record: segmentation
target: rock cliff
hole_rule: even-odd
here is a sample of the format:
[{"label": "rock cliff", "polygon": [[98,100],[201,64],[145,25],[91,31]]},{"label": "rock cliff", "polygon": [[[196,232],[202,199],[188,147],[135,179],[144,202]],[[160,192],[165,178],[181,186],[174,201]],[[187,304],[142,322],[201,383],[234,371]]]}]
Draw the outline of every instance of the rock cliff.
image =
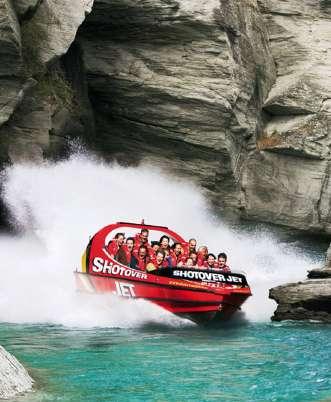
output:
[{"label": "rock cliff", "polygon": [[104,144],[113,152],[135,154],[137,158],[153,160],[178,174],[190,176],[209,191],[209,196],[221,206],[231,206],[237,208],[242,207],[241,174],[244,160],[249,149],[254,146],[256,133],[262,124],[261,108],[276,78],[276,71],[268,40],[266,24],[256,1],[220,1],[216,0],[168,1],[155,0],[139,2],[127,0],[95,1],[94,8],[79,31],[78,40],[81,46],[99,131],[103,133]]},{"label": "rock cliff", "polygon": [[330,183],[329,179],[330,163],[331,107],[331,47],[329,39],[331,34],[331,2],[291,1],[278,1],[270,0],[262,11],[268,28],[270,48],[277,68],[277,78],[263,105],[265,116],[265,122],[257,137],[256,149],[248,156],[246,168],[243,173],[242,183],[245,195],[245,211],[250,217],[262,220],[272,221],[306,230],[331,233],[330,222]]},{"label": "rock cliff", "polygon": [[25,392],[31,389],[33,384],[33,381],[27,372],[22,365],[18,362],[16,358],[7,352],[4,348],[0,346],[0,399],[11,399],[18,394]]},{"label": "rock cliff", "polygon": [[203,187],[216,208],[230,211],[247,218],[284,225],[312,232],[331,233],[330,135],[331,117],[331,1],[291,0],[144,0],[138,2],[134,0],[0,0],[0,160],[40,159],[44,156],[57,156],[70,138],[80,136],[93,148],[104,155],[132,164],[148,160],[195,181]]},{"label": "rock cliff", "polygon": [[84,76],[81,66],[79,51],[72,45],[78,28],[91,8],[94,1],[88,0],[61,1],[45,0],[0,0],[0,89],[0,162],[11,161],[41,159],[46,155],[58,152],[58,146],[66,136],[85,135],[91,130],[91,125],[86,123],[89,119],[89,104],[83,90],[85,85]]},{"label": "rock cliff", "polygon": [[308,279],[302,282],[288,284],[270,289],[269,297],[275,300],[278,304],[277,308],[271,320],[279,321],[282,320],[314,320],[331,323],[331,244],[327,254],[326,265],[320,269],[315,269],[308,272]]}]

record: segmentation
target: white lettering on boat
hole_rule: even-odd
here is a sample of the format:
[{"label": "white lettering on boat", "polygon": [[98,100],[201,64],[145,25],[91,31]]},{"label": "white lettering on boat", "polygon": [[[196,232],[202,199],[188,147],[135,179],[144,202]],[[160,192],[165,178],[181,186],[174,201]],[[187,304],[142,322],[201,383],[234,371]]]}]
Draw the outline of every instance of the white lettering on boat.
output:
[{"label": "white lettering on boat", "polygon": [[116,290],[113,293],[119,296],[127,297],[132,298],[130,297],[135,297],[134,286],[134,284],[123,283],[121,282],[115,281]]},{"label": "white lettering on boat", "polygon": [[237,276],[229,275],[227,277],[222,274],[208,272],[198,271],[178,270],[174,270],[173,272],[173,276],[176,277],[180,277],[186,279],[197,279],[202,281],[211,282],[227,282],[231,283],[234,282],[238,282],[242,283],[242,278]]},{"label": "white lettering on boat", "polygon": [[103,268],[103,259],[99,257],[95,257],[97,258],[94,258],[93,263],[93,271],[96,272],[102,272]]},{"label": "white lettering on boat", "polygon": [[107,260],[104,260],[100,257],[95,257],[93,260],[93,264],[92,268],[93,272],[99,273],[103,273],[115,275],[119,275],[127,277],[134,277],[142,279],[147,279],[147,274],[143,272],[129,268],[126,268]]}]

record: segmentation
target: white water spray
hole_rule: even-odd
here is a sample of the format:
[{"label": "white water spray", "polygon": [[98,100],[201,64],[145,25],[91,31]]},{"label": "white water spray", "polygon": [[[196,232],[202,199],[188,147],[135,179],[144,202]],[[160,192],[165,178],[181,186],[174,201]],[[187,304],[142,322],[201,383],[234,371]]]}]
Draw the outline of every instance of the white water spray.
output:
[{"label": "white water spray", "polygon": [[151,166],[142,166],[138,168],[126,168],[106,163],[81,154],[72,156],[69,160],[55,163],[46,162],[41,165],[15,165],[5,171],[4,197],[15,223],[25,230],[20,237],[0,236],[1,273],[0,290],[0,321],[13,322],[47,322],[73,326],[95,326],[134,327],[148,321],[159,322],[177,326],[185,322],[155,306],[143,301],[126,302],[101,296],[82,295],[76,292],[72,272],[80,263],[80,258],[90,236],[107,224],[117,221],[140,221],[143,217],[146,223],[168,226],[187,238],[195,236],[200,244],[207,244],[211,252],[227,251],[232,269],[245,271],[254,294],[243,307],[249,320],[268,320],[276,306],[267,296],[269,288],[278,284],[303,279],[312,262],[309,258],[297,254],[267,235],[260,233],[250,236],[233,231],[211,216],[206,202],[197,188],[187,182],[168,176]]}]

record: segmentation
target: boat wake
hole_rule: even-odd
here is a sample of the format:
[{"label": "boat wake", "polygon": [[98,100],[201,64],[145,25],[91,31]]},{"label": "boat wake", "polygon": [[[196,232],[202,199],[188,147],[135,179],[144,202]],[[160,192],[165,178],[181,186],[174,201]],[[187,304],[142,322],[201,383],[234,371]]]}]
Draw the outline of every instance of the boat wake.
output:
[{"label": "boat wake", "polygon": [[91,235],[106,224],[115,221],[138,221],[143,217],[146,223],[168,226],[173,228],[185,237],[197,237],[198,244],[207,244],[212,252],[226,251],[229,256],[229,263],[233,270],[245,271],[254,295],[242,307],[249,321],[267,321],[272,314],[275,304],[267,298],[269,288],[281,283],[303,279],[308,268],[317,262],[301,251],[282,243],[269,233],[260,231],[248,234],[228,227],[212,215],[205,199],[193,184],[170,176],[149,165],[143,165],[137,168],[127,168],[112,164],[107,164],[86,154],[79,153],[71,156],[68,160],[55,163],[47,162],[40,165],[15,165],[7,169],[4,174],[3,197],[10,212],[13,224],[20,229],[20,235],[1,235],[0,240],[0,253],[2,257],[0,291],[0,320],[5,322],[22,323],[39,323],[43,322],[74,326],[91,327],[95,326],[128,328],[142,326],[148,323],[159,323],[175,327],[193,324],[180,319],[145,301],[128,301],[106,296],[81,294],[76,292],[72,272],[80,263],[80,257]]}]

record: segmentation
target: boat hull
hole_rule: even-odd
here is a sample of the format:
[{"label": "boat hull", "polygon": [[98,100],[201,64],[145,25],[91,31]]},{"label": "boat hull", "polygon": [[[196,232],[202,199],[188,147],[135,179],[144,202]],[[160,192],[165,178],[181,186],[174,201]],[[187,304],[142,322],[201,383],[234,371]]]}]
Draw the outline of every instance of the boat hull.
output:
[{"label": "boat hull", "polygon": [[214,284],[206,283],[201,283],[185,280],[161,277],[149,274],[142,278],[128,279],[124,277],[99,275],[79,272],[75,272],[75,276],[77,287],[81,291],[95,293],[106,293],[126,298],[140,299],[144,299],[153,303],[176,315],[186,318],[198,324],[202,325],[213,322],[221,322],[230,318],[240,307],[251,294],[249,287],[243,287],[243,288],[230,286],[214,287]]}]

